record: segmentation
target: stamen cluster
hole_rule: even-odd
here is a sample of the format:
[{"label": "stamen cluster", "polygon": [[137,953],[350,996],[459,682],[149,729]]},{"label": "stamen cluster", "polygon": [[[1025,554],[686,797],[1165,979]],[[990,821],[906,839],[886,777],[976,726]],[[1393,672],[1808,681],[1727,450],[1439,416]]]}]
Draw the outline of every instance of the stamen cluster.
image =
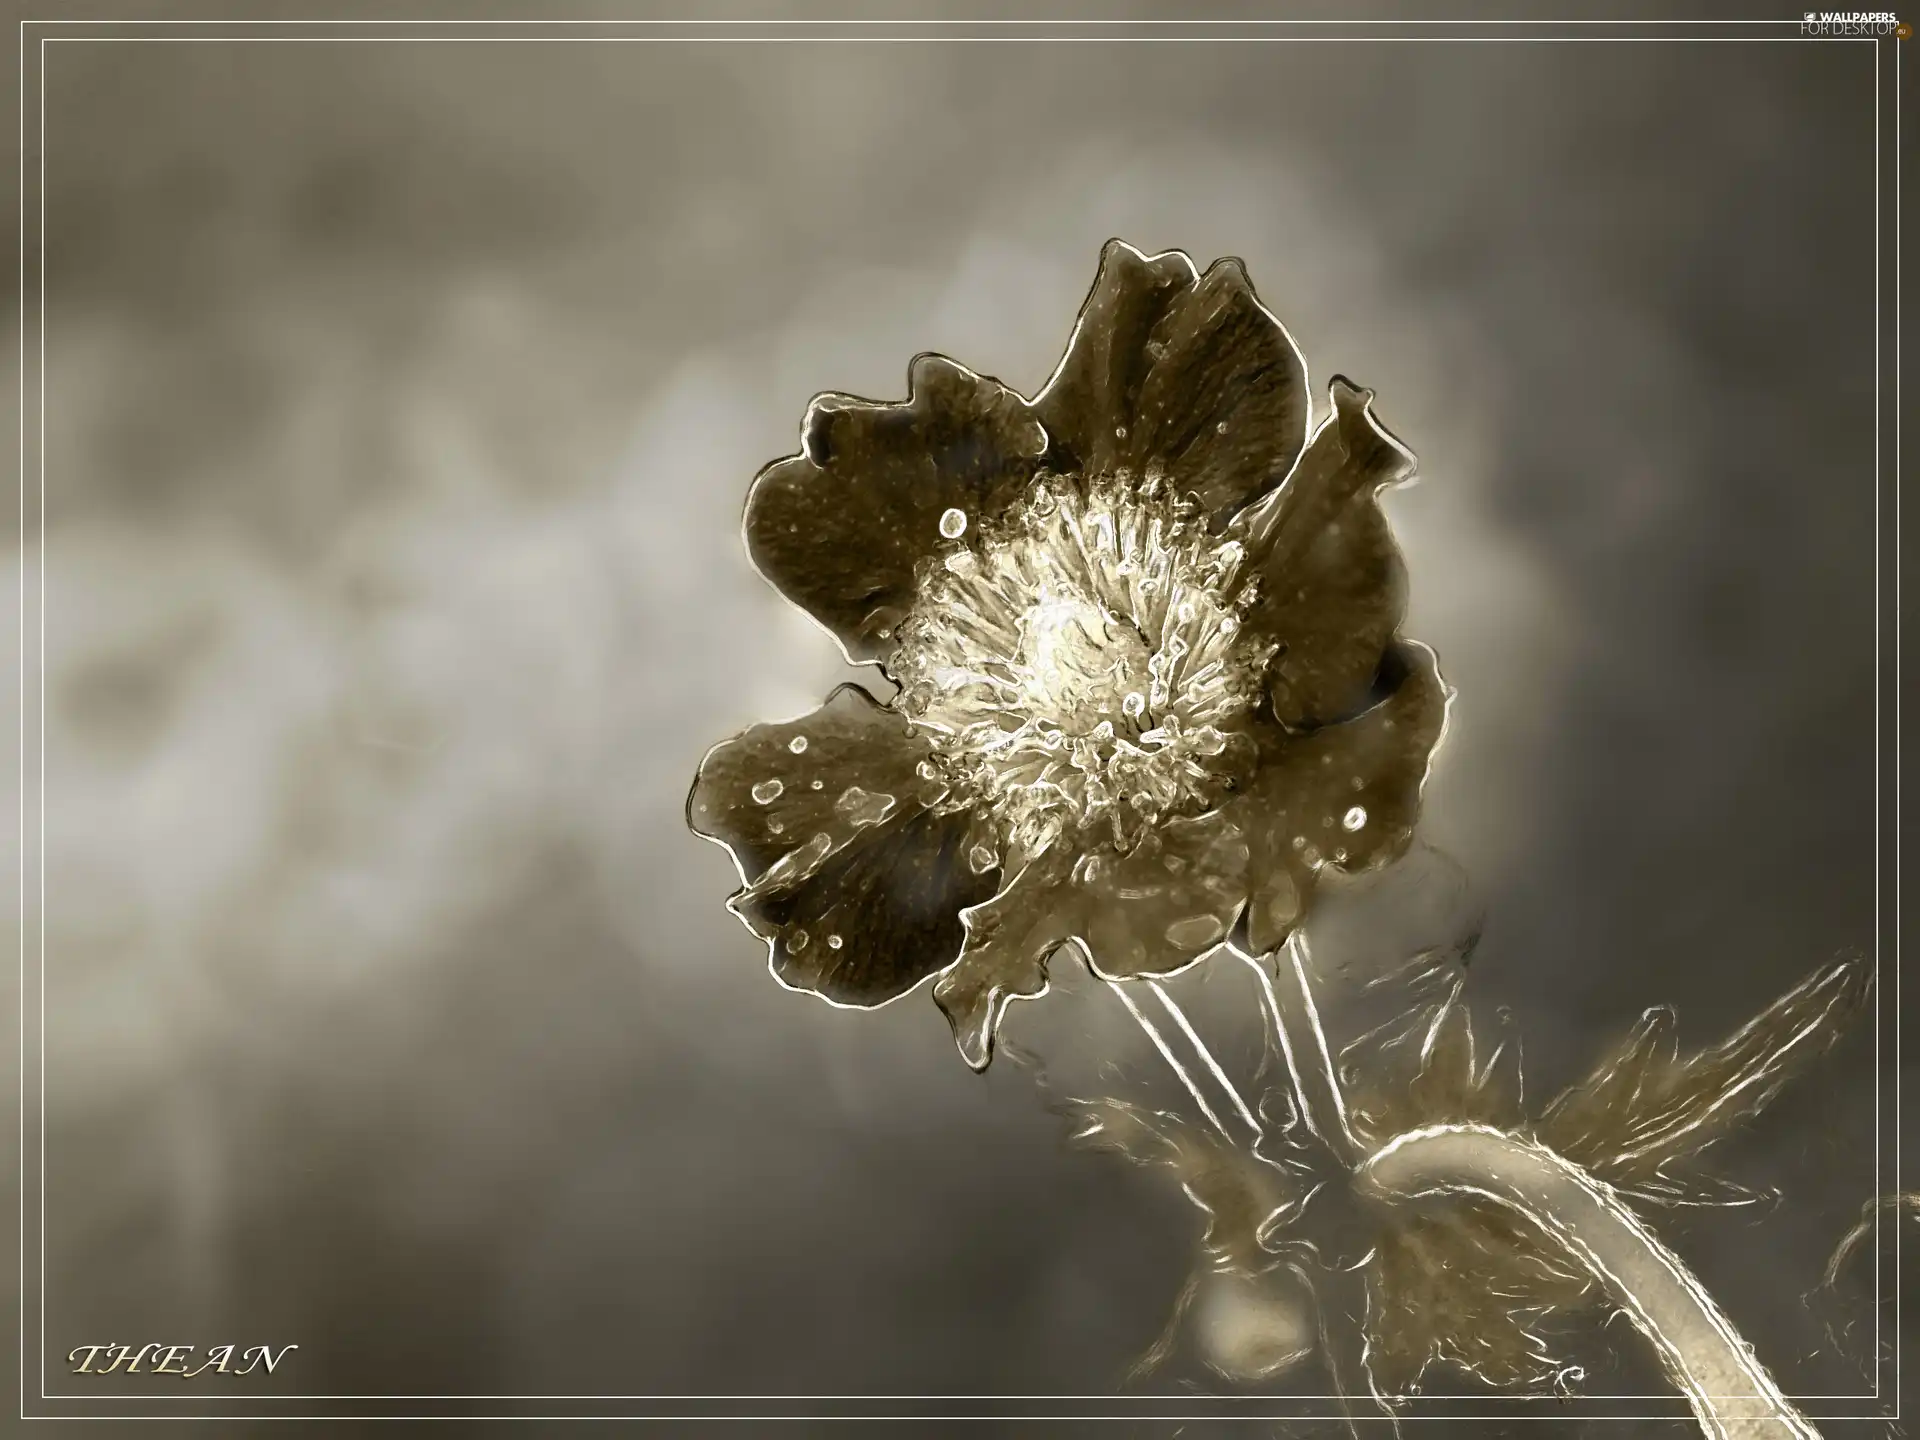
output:
[{"label": "stamen cluster", "polygon": [[1080,840],[1130,851],[1166,817],[1201,812],[1230,789],[1274,644],[1247,633],[1241,619],[1253,595],[1241,576],[1243,546],[1210,534],[1203,519],[1156,480],[1045,474],[1007,514],[968,544],[966,515],[954,509],[941,520],[945,545],[923,571],[915,607],[901,625],[890,671],[901,688],[896,706],[933,741],[924,776],[945,783],[956,805],[985,809],[996,821],[1002,854],[982,843],[970,857],[976,869],[1039,854],[1069,830],[1096,832]]}]

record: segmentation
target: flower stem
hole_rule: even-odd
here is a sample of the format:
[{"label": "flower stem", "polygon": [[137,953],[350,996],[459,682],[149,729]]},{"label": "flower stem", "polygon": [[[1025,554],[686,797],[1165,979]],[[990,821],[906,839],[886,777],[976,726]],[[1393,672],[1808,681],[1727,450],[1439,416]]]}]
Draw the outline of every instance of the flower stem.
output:
[{"label": "flower stem", "polygon": [[[1181,1062],[1163,1034],[1144,1014],[1120,982],[1108,981],[1108,985],[1192,1097],[1207,1120],[1221,1136],[1231,1142],[1234,1137],[1212,1106],[1190,1072]],[[1198,1038],[1189,1025],[1184,1027],[1187,1034],[1198,1044]]]},{"label": "flower stem", "polygon": [[1599,1280],[1654,1345],[1711,1440],[1818,1440],[1818,1433],[1791,1405],[1702,1286],[1605,1183],[1542,1145],[1480,1125],[1444,1125],[1403,1133],[1360,1164],[1355,1175],[1361,1191],[1392,1202],[1427,1195],[1480,1195],[1512,1208],[1546,1233]]},{"label": "flower stem", "polygon": [[1273,974],[1253,959],[1285,1057],[1303,1124],[1333,1156],[1353,1170],[1357,1188],[1379,1200],[1398,1201],[1430,1194],[1478,1194],[1509,1205],[1542,1229],[1604,1284],[1656,1347],[1711,1440],[1818,1440],[1818,1433],[1790,1404],[1701,1285],[1604,1183],[1545,1147],[1483,1126],[1441,1126],[1400,1135],[1368,1158],[1352,1132],[1328,1042],[1313,999],[1305,942],[1296,936],[1275,959]]},{"label": "flower stem", "polygon": [[1306,941],[1297,932],[1275,956],[1272,975],[1258,958],[1244,957],[1257,976],[1283,1053],[1301,1123],[1343,1167],[1350,1168],[1361,1159],[1360,1149],[1350,1129],[1343,1096],[1307,974]]}]

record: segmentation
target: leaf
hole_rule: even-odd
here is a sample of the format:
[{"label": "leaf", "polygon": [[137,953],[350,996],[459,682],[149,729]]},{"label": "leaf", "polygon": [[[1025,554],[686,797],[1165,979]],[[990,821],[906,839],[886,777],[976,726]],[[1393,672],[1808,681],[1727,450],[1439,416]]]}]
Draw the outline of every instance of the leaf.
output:
[{"label": "leaf", "polygon": [[1083,1148],[1118,1154],[1138,1165],[1171,1171],[1190,1200],[1208,1216],[1201,1249],[1209,1268],[1251,1276],[1273,1266],[1275,1258],[1258,1243],[1261,1229],[1271,1216],[1299,1199],[1297,1184],[1273,1165],[1185,1123],[1177,1116],[1114,1099],[1067,1099],[1054,1107],[1077,1126],[1068,1139]]},{"label": "leaf", "polygon": [[1586,1079],[1559,1095],[1542,1116],[1537,1132],[1543,1143],[1604,1179],[1651,1199],[1670,1201],[1669,1189],[1678,1185],[1668,1166],[1700,1152],[1765,1107],[1791,1077],[1828,1049],[1862,1007],[1873,981],[1865,961],[1849,959],[1820,969],[1719,1045],[1680,1058],[1673,1013],[1665,1008],[1648,1010],[1614,1053]]},{"label": "leaf", "polygon": [[1884,1209],[1893,1211],[1893,1223],[1897,1224],[1903,1209],[1920,1216],[1920,1192],[1898,1192],[1872,1198],[1863,1205],[1860,1220],[1846,1232],[1830,1258],[1823,1274],[1822,1285],[1829,1290],[1837,1288],[1843,1269],[1853,1254],[1875,1231],[1879,1212]]},{"label": "leaf", "polygon": [[[1820,970],[1718,1046],[1682,1057],[1671,1010],[1650,1009],[1593,1075],[1559,1097],[1535,1126],[1538,1139],[1643,1202],[1666,1204],[1743,1204],[1764,1198],[1693,1172],[1683,1162],[1765,1105],[1800,1067],[1829,1047],[1868,992],[1867,967],[1853,961]],[[1499,1388],[1547,1386],[1562,1371],[1548,1334],[1596,1295],[1590,1279],[1524,1218],[1489,1201],[1463,1196],[1442,1210],[1396,1210],[1385,1217],[1369,1277],[1369,1364],[1380,1386],[1397,1394],[1414,1390],[1429,1367],[1440,1363]],[[1458,984],[1440,1003],[1423,1005],[1342,1053],[1356,1128],[1374,1143],[1423,1125],[1484,1122],[1506,1130],[1521,1125],[1517,1036],[1508,1035],[1481,1061]]]},{"label": "leaf", "polygon": [[1537,1388],[1548,1384],[1564,1366],[1544,1334],[1554,1321],[1585,1298],[1591,1286],[1530,1224],[1492,1202],[1469,1199],[1443,1210],[1411,1214],[1385,1228],[1370,1273],[1367,1357],[1376,1382],[1387,1393],[1406,1394],[1416,1389],[1426,1369],[1436,1363],[1455,1368],[1495,1388]]},{"label": "leaf", "polygon": [[1473,1123],[1508,1128],[1521,1123],[1520,1042],[1504,1015],[1498,1040],[1482,1058],[1468,1007],[1462,997],[1463,982],[1458,977],[1438,1002],[1414,1007],[1398,1021],[1379,1028],[1342,1049],[1341,1079],[1346,1087],[1350,1118],[1362,1137],[1377,1143],[1408,1130],[1439,1123]]}]

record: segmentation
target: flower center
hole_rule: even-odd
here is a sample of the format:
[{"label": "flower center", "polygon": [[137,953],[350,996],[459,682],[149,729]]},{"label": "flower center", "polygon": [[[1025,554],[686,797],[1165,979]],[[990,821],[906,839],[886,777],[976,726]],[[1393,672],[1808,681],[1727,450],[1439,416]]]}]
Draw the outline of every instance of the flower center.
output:
[{"label": "flower center", "polygon": [[[1156,484],[1048,474],[975,547],[947,544],[924,569],[914,609],[902,623],[890,670],[901,689],[896,705],[933,742],[927,777],[943,783],[954,807],[982,808],[994,818],[1003,850],[1028,858],[1073,829],[1129,852],[1165,817],[1202,811],[1222,797],[1251,746],[1243,730],[1259,695],[1272,644],[1248,635],[1239,622],[1252,592],[1239,578],[1243,547],[1208,534],[1202,519]],[[975,852],[982,870],[1001,857]],[[950,540],[966,531],[942,524]]]},{"label": "flower center", "polygon": [[[1148,667],[1152,658],[1143,635],[1128,622],[1079,594],[1049,595],[1043,590],[1039,601],[1018,618],[1019,639],[1013,668],[1021,680],[1024,700],[1031,713],[1049,718],[1066,735],[1088,735],[1103,722],[1114,723],[1140,715],[1151,679]],[[1134,696],[1132,717],[1128,716],[1128,696]]]}]

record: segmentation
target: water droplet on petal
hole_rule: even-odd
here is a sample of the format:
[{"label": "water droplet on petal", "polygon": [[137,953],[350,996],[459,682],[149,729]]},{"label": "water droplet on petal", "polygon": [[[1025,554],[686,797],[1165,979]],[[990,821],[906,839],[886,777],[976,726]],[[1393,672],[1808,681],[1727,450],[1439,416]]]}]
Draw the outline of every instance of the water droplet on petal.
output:
[{"label": "water droplet on petal", "polygon": [[1342,823],[1345,829],[1349,831],[1357,831],[1365,825],[1368,817],[1365,808],[1360,806],[1354,806],[1345,813]]},{"label": "water droplet on petal", "polygon": [[844,942],[841,936],[837,934],[830,934],[827,938],[827,944],[831,949],[838,950],[843,947]]},{"label": "water droplet on petal", "polygon": [[750,793],[755,802],[762,805],[770,804],[783,793],[784,785],[781,780],[774,778],[754,784]]},{"label": "water droplet on petal", "polygon": [[800,754],[807,750],[809,742],[805,735],[795,735],[789,742],[788,747],[791,753]]},{"label": "water droplet on petal", "polygon": [[1304,850],[1307,842],[1304,836],[1296,835],[1291,840],[1292,847],[1296,850]]},{"label": "water droplet on petal", "polygon": [[1122,702],[1122,710],[1125,715],[1136,718],[1142,715],[1146,708],[1146,697],[1138,691],[1133,691],[1126,694]]},{"label": "water droplet on petal", "polygon": [[835,810],[856,827],[875,824],[884,820],[895,807],[896,802],[894,796],[883,793],[870,793],[856,785],[847,788],[836,801]]},{"label": "water droplet on petal", "polygon": [[1176,921],[1166,927],[1165,936],[1169,943],[1181,948],[1195,948],[1212,943],[1225,933],[1225,927],[1216,915],[1193,915]]},{"label": "water droplet on petal", "polygon": [[810,938],[806,930],[796,930],[787,939],[787,948],[792,953],[797,954],[805,950],[810,942]]},{"label": "water droplet on petal", "polygon": [[1119,439],[1125,439],[1128,432],[1126,426],[1120,425],[1115,428],[1115,436]]},{"label": "water droplet on petal", "polygon": [[969,851],[968,858],[970,869],[976,874],[983,874],[992,869],[999,863],[998,855],[990,845],[983,842],[975,844]]},{"label": "water droplet on petal", "polygon": [[1234,616],[1228,615],[1221,618],[1218,625],[1219,632],[1224,636],[1229,636],[1235,633],[1239,627],[1239,622]]},{"label": "water droplet on petal", "polygon": [[824,787],[824,781],[815,778],[810,784],[809,788],[813,791],[821,791]]},{"label": "water droplet on petal", "polygon": [[956,539],[962,536],[966,530],[968,521],[966,513],[958,508],[949,508],[941,515],[938,525],[941,536],[950,539]]},{"label": "water droplet on petal", "polygon": [[1228,430],[1228,422],[1223,421],[1216,423],[1216,433],[1225,435]]},{"label": "water droplet on petal", "polygon": [[769,833],[777,835],[783,833],[785,826],[780,820],[774,819],[769,821],[767,828]]}]

